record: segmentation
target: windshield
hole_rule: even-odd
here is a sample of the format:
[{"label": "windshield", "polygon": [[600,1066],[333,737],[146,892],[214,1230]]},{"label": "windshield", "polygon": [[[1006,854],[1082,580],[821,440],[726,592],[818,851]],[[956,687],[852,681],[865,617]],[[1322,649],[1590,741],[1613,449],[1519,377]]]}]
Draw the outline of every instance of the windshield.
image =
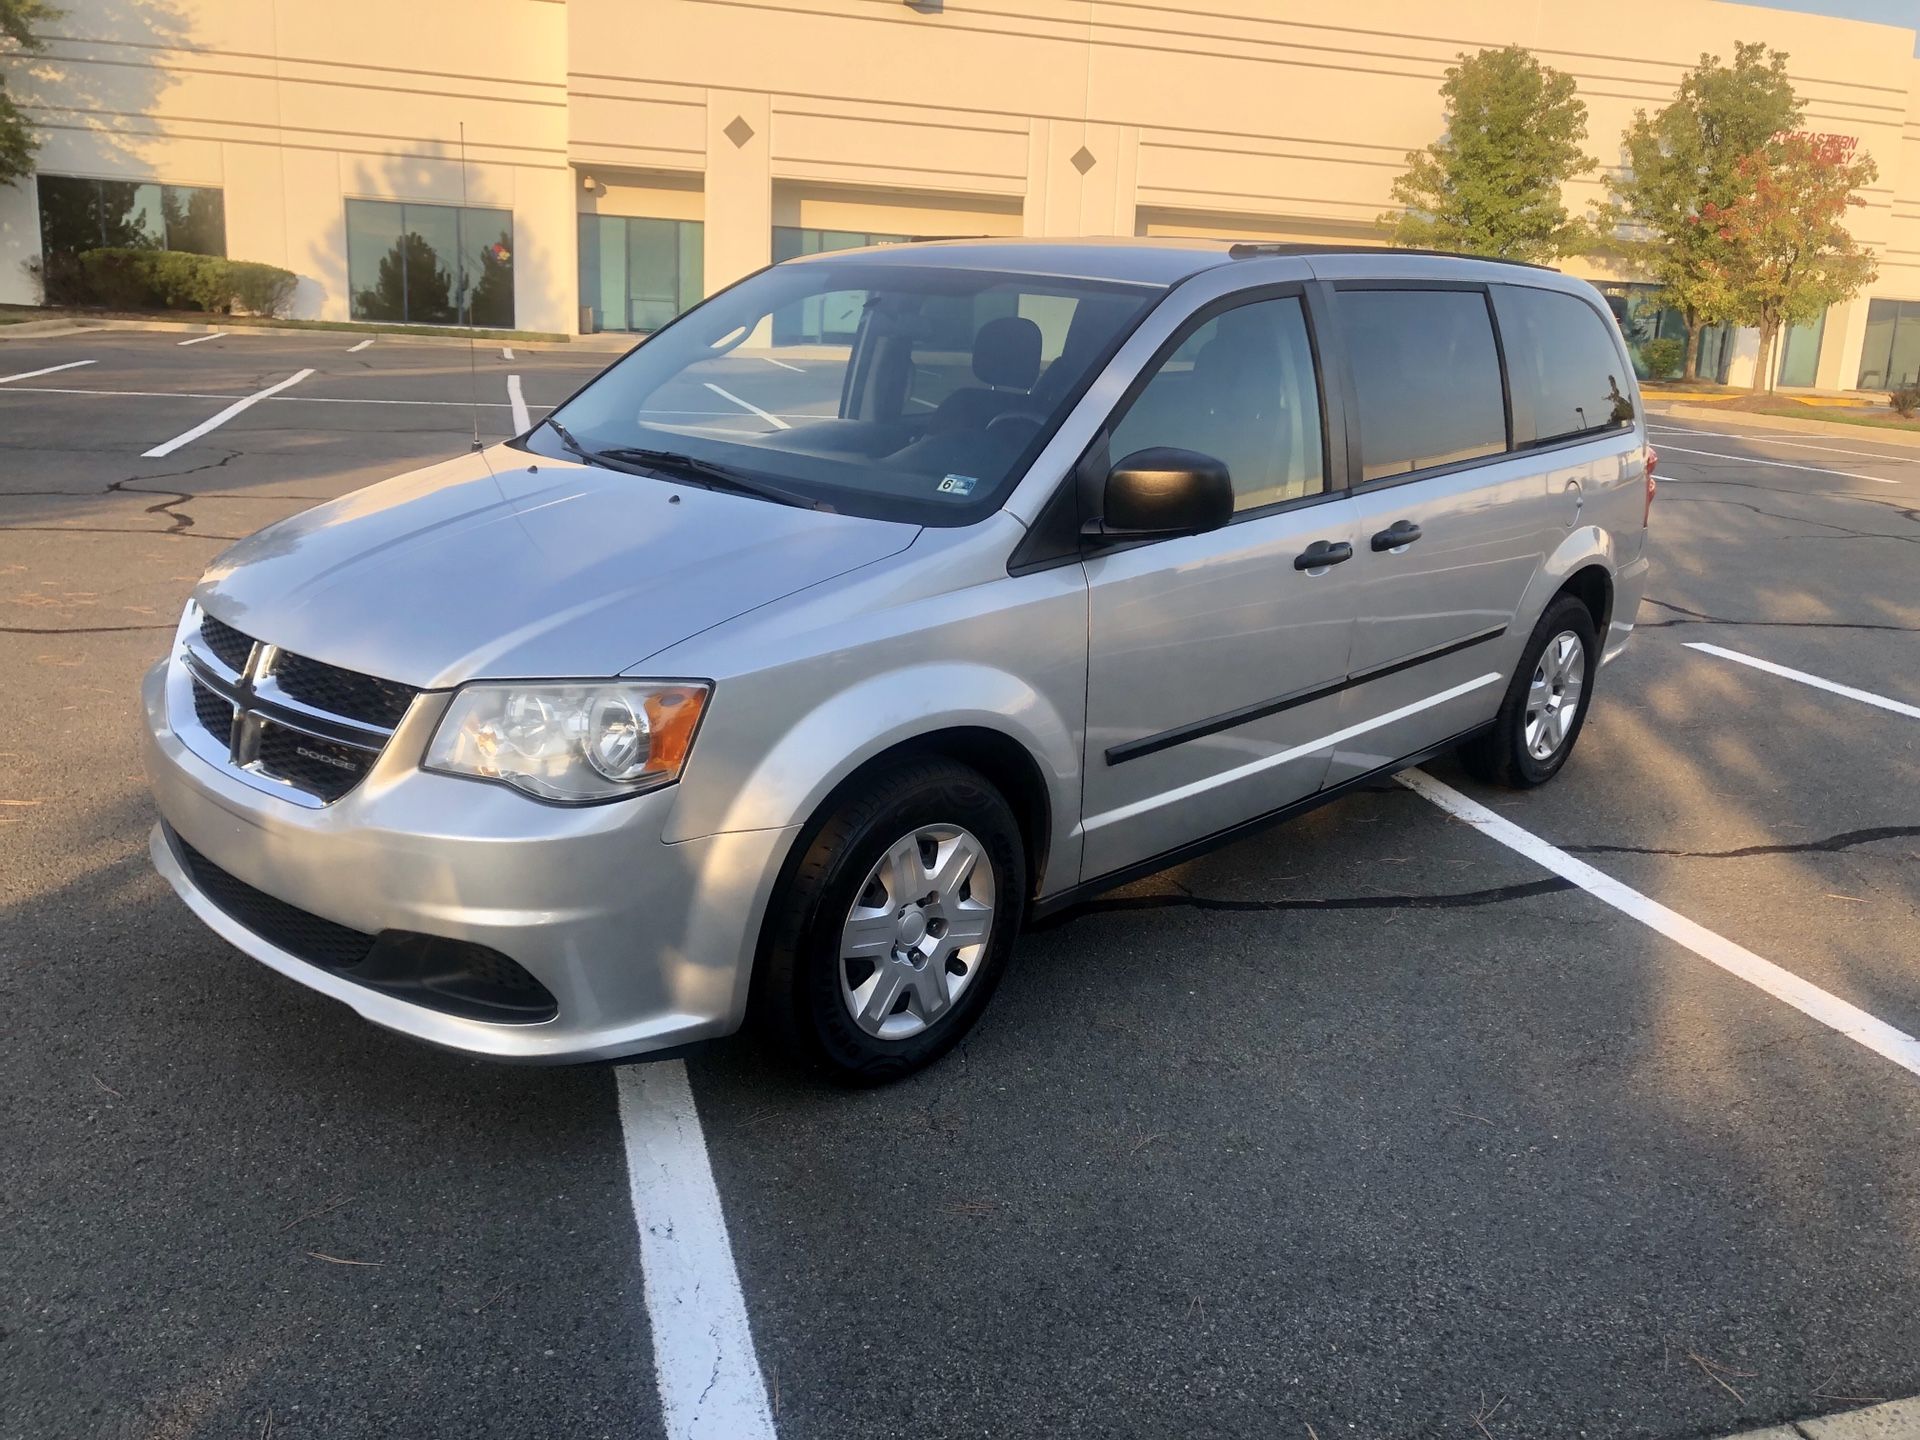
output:
[{"label": "windshield", "polygon": [[[554,413],[578,451],[699,483],[726,484],[722,466],[741,482],[760,482],[756,493],[847,513],[937,525],[967,524],[997,506],[1133,324],[1164,291],[1159,287],[863,261],[857,259],[778,266],[750,277],[673,321]],[[557,455],[559,436],[543,426],[534,443]]]}]

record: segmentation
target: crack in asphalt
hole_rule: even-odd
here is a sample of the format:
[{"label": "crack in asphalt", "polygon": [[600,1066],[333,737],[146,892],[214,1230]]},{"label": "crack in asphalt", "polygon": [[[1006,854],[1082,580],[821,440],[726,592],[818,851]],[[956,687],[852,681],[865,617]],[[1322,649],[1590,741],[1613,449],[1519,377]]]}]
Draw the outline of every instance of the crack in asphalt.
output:
[{"label": "crack in asphalt", "polygon": [[[1148,895],[1099,897],[1074,905],[1030,927],[1042,931],[1090,914],[1184,908],[1208,912],[1249,913],[1350,910],[1475,908],[1577,889],[1575,883],[1558,875],[1535,880],[1477,890],[1450,893],[1274,899],[1236,899],[1199,895],[1185,889]],[[1808,841],[1753,845],[1715,851],[1612,844],[1570,844],[1559,847],[1571,854],[1632,854],[1692,859],[1734,859],[1787,854],[1837,853],[1886,840],[1920,838],[1920,825],[1889,825],[1848,830]]]},{"label": "crack in asphalt", "polygon": [[[102,497],[117,494],[158,498],[158,503],[144,507],[144,513],[164,517],[169,523],[168,528],[159,532],[107,526],[0,525],[0,532],[161,535],[203,539],[231,543],[243,537],[210,534],[193,530],[195,519],[179,507],[199,498],[229,498],[221,492],[195,492],[167,488],[151,489],[139,488],[143,483],[182,477],[226,467],[244,452],[230,449],[218,459],[179,470],[136,475],[111,482],[96,493]],[[53,498],[84,497],[87,492],[37,490],[7,492],[3,499],[18,496]]]},{"label": "crack in asphalt", "polygon": [[1092,913],[1134,911],[1169,908],[1189,908],[1211,912],[1250,913],[1299,910],[1304,911],[1467,908],[1496,904],[1575,889],[1574,883],[1559,876],[1478,890],[1445,894],[1394,894],[1390,895],[1277,899],[1234,899],[1198,895],[1186,892],[1133,896],[1098,897],[1070,907],[1034,926],[1038,930]]},{"label": "crack in asphalt", "polygon": [[0,626],[0,634],[37,636],[127,633],[160,630],[171,630],[176,628],[172,622],[162,623],[114,626],[70,627],[44,627]]},{"label": "crack in asphalt", "polygon": [[1680,625],[1708,623],[1748,627],[1783,628],[1833,628],[1901,633],[1920,633],[1920,627],[1871,622],[1831,621],[1744,620],[1707,614],[1648,596],[1642,602],[1675,612],[1680,618],[1636,622],[1636,629],[1658,628]]},{"label": "crack in asphalt", "polygon": [[155,531],[124,527],[36,525],[0,525],[0,533],[118,534],[138,535],[153,538],[174,538],[201,539],[232,543],[244,537],[174,529]]},{"label": "crack in asphalt", "polygon": [[176,471],[137,475],[113,482],[107,486],[103,494],[120,493],[134,495],[173,497],[147,507],[145,513],[163,516],[171,523],[165,534],[176,534],[192,528],[195,523],[191,515],[176,508],[196,498],[193,492],[162,488],[157,490],[134,488],[136,483],[177,478],[225,467],[240,456],[240,450],[229,450],[219,459]]},{"label": "crack in asphalt", "polygon": [[1717,851],[1702,851],[1614,844],[1565,845],[1560,848],[1574,854],[1635,854],[1694,859],[1731,859],[1770,855],[1819,853],[1836,853],[1885,840],[1920,838],[1920,825],[1889,825],[1848,830],[1817,839],[1797,842],[1752,845]]},{"label": "crack in asphalt", "polygon": [[[1669,498],[1672,504],[1696,504],[1729,506],[1745,509],[1755,514],[1794,524],[1806,524],[1837,532],[1833,535],[1788,535],[1781,539],[1812,539],[1867,538],[1890,540],[1900,543],[1920,544],[1920,535],[1913,536],[1865,531],[1808,517],[1782,514],[1747,502],[1719,497],[1695,497],[1675,496]],[[1920,510],[1912,510],[1864,496],[1841,497],[1894,508],[1904,517],[1920,522]],[[1703,483],[1735,484],[1740,482],[1690,482]],[[1770,491],[1769,493],[1806,493]]]}]

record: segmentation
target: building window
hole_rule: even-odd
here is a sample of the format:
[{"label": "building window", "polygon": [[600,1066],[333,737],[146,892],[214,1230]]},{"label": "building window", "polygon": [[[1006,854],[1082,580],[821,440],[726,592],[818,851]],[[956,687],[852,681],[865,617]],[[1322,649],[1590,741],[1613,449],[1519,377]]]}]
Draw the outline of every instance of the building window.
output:
[{"label": "building window", "polygon": [[511,329],[514,319],[511,211],[379,201],[347,200],[346,208],[351,316],[356,320],[421,324],[468,324]]},{"label": "building window", "polygon": [[[1644,354],[1646,342],[1656,339],[1676,339],[1685,347],[1688,332],[1684,318],[1678,310],[1659,304],[1660,286],[1649,284],[1607,283],[1598,285],[1625,338],[1636,375],[1643,380],[1651,378]],[[1731,357],[1733,327],[1724,323],[1703,327],[1697,363],[1699,377],[1725,384]]]},{"label": "building window", "polygon": [[579,216],[580,295],[583,306],[592,308],[594,330],[652,332],[703,298],[704,227],[701,222],[589,214]]},{"label": "building window", "polygon": [[1783,332],[1781,357],[1775,383],[1782,386],[1813,387],[1824,330],[1825,310],[1816,319],[1791,325]]},{"label": "building window", "polygon": [[[835,305],[833,296],[814,296],[799,307],[792,307],[775,318],[774,342],[781,344],[823,343],[828,344],[851,344],[859,319],[859,311]],[[772,231],[772,257],[776,263],[802,256],[906,241],[904,235],[777,226]]]},{"label": "building window", "polygon": [[59,255],[106,247],[177,250],[219,256],[226,255],[223,191],[214,188],[43,175],[36,177],[43,255]]},{"label": "building window", "polygon": [[1894,389],[1920,383],[1920,301],[1876,299],[1870,301],[1858,383],[1861,389]]},{"label": "building window", "polygon": [[804,255],[904,242],[910,237],[904,235],[780,226],[773,228],[773,260],[778,262]]}]

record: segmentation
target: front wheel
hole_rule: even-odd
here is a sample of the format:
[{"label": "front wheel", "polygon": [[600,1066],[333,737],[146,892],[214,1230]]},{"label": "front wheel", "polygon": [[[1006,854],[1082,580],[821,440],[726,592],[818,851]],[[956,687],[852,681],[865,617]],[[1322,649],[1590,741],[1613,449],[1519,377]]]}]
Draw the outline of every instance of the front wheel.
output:
[{"label": "front wheel", "polygon": [[1591,613],[1578,598],[1564,595],[1549,606],[1532,633],[1491,729],[1460,747],[1463,766],[1477,779],[1511,788],[1530,788],[1549,781],[1567,760],[1583,726],[1590,701],[1598,657],[1597,633]]},{"label": "front wheel", "polygon": [[976,771],[945,759],[917,759],[878,772],[839,798],[782,887],[769,914],[755,997],[761,1018],[797,1057],[849,1083],[874,1084],[902,1077],[930,1063],[956,1044],[978,1019],[1003,968],[1021,923],[1027,879],[1019,826],[1005,799]]}]

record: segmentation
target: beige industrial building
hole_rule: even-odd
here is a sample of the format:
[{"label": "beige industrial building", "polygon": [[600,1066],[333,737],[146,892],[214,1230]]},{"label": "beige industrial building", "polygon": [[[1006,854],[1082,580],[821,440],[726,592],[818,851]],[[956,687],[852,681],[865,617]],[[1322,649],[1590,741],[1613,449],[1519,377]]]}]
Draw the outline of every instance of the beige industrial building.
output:
[{"label": "beige industrial building", "polygon": [[[412,4],[336,0],[64,0],[44,55],[8,62],[7,85],[39,132],[38,175],[0,192],[0,301],[33,302],[42,251],[125,242],[217,250],[297,272],[296,314],[430,324],[473,320],[534,331],[649,330],[709,290],[785,255],[873,241],[953,235],[1167,235],[1373,243],[1404,155],[1441,131],[1441,74],[1459,52],[1516,41],[1574,77],[1590,112],[1590,151],[1607,166],[1636,107],[1658,108],[1696,57],[1757,38],[1787,52],[1810,130],[1851,139],[1880,166],[1855,230],[1878,253],[1879,279],[1867,294],[1792,334],[1781,361],[1782,383],[1876,387],[1920,370],[1920,66],[1913,31],[1709,0],[1616,0],[1605,7],[1473,0],[1353,0],[1338,6],[1271,0],[425,0]],[[1635,342],[1674,327],[1630,276],[1586,272],[1607,282]],[[1736,384],[1751,374],[1752,336],[1710,335],[1707,365]],[[1571,188],[1576,207],[1602,193],[1598,178]]]}]

